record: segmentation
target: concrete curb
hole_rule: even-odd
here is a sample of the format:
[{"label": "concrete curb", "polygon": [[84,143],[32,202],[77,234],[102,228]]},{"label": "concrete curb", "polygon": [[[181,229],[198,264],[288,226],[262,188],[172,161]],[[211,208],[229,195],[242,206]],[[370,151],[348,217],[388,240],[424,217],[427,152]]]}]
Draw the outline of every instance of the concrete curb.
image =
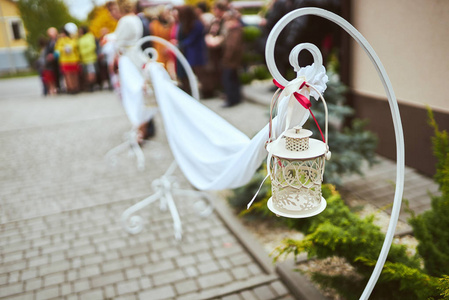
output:
[{"label": "concrete curb", "polygon": [[321,294],[307,278],[298,272],[294,271],[295,267],[295,264],[293,260],[289,260],[284,262],[280,263],[276,266],[276,272],[280,277],[281,281],[285,284],[292,294],[296,299],[307,300],[326,300],[327,298]]}]

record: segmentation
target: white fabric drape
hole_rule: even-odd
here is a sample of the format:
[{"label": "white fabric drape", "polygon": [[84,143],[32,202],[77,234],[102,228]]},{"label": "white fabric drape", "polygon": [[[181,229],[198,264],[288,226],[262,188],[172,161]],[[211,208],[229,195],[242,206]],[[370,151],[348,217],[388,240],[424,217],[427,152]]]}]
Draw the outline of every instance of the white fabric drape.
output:
[{"label": "white fabric drape", "polygon": [[[269,125],[263,128],[251,139],[241,132],[218,115],[174,85],[164,68],[159,63],[149,63],[146,69],[152,81],[156,99],[162,116],[169,145],[180,168],[191,184],[200,190],[219,190],[239,187],[248,183],[268,153],[264,147],[268,137]],[[278,116],[273,121],[273,129],[277,135],[284,131],[287,107],[289,102],[293,110],[290,127],[303,124],[310,113],[294,100],[284,96],[279,105]]]},{"label": "white fabric drape", "polygon": [[128,118],[135,128],[149,120],[154,116],[157,111],[157,108],[150,108],[145,106],[143,88],[144,90],[144,79],[141,73],[128,56],[123,55],[119,59],[119,73],[122,104]]}]

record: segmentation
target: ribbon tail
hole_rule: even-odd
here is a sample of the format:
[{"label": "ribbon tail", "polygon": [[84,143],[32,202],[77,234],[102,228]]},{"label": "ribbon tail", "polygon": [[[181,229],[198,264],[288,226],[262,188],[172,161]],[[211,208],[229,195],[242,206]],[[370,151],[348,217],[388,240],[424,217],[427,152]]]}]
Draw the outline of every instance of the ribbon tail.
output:
[{"label": "ribbon tail", "polygon": [[260,185],[257,191],[251,200],[247,205],[247,209],[249,209],[255,200],[263,185],[266,180],[270,175],[269,173],[263,180]]},{"label": "ribbon tail", "polygon": [[309,99],[303,95],[299,93],[295,92],[294,95],[297,101],[307,110],[311,108],[311,103]]}]

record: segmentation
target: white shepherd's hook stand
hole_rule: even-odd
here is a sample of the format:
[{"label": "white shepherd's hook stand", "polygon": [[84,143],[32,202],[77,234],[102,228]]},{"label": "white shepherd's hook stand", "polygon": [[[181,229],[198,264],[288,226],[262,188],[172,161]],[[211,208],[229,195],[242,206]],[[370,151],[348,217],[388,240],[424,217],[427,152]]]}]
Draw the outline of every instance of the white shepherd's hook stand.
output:
[{"label": "white shepherd's hook stand", "polygon": [[[174,223],[174,235],[177,240],[181,240],[182,236],[182,223],[174,200],[173,195],[177,195],[203,197],[207,199],[208,206],[206,208],[197,206],[201,216],[208,216],[212,211],[212,207],[210,206],[211,200],[209,193],[193,190],[180,189],[173,174],[177,167],[176,161],[174,161],[160,178],[153,180],[152,185],[154,194],[144,199],[133,205],[124,211],[121,216],[121,222],[124,229],[131,234],[138,234],[143,228],[143,221],[142,217],[133,214],[152,203],[160,199],[160,209],[163,210],[169,209]],[[172,44],[164,39],[153,36],[148,36],[138,40],[137,47],[139,47],[146,42],[156,42],[162,44],[175,54],[186,71],[189,81],[193,97],[199,101],[198,83],[195,76],[188,62],[179,50]],[[157,51],[151,47],[144,50],[145,55],[147,55],[150,63],[154,63],[157,59]]]},{"label": "white shepherd's hook stand", "polygon": [[324,9],[314,8],[301,8],[293,11],[284,16],[273,28],[268,38],[267,42],[265,55],[267,60],[268,67],[272,75],[281,85],[286,86],[287,81],[280,73],[275,65],[274,56],[274,49],[276,40],[284,27],[295,18],[307,15],[314,15],[322,17],[331,21],[337,24],[353,37],[364,50],[377,70],[380,79],[384,87],[388,100],[393,121],[396,143],[397,168],[395,193],[391,216],[385,239],[380,254],[373,272],[360,298],[364,300],[369,298],[380,275],[386,260],[392,242],[400,211],[403,193],[404,181],[405,155],[403,132],[398,105],[391,83],[381,62],[374,50],[363,36],[351,24],[341,17]]},{"label": "white shepherd's hook stand", "polygon": [[145,170],[145,157],[141,148],[138,142],[138,132],[137,128],[132,128],[130,131],[124,134],[125,142],[115,147],[108,151],[105,155],[106,160],[110,161],[113,166],[115,166],[117,162],[117,155],[122,152],[128,150],[130,156],[133,152],[136,157],[138,170]]}]

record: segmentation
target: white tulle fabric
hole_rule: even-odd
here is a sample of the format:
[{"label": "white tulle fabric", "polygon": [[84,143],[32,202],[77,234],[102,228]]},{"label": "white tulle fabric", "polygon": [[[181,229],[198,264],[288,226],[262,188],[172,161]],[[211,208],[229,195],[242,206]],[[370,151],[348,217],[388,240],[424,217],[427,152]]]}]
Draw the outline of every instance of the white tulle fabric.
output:
[{"label": "white tulle fabric", "polygon": [[[181,170],[192,185],[200,190],[219,190],[239,187],[248,183],[266,156],[265,143],[268,138],[268,125],[263,128],[251,139],[198,101],[193,98],[174,85],[163,67],[157,63],[149,63],[145,69],[153,84],[155,94],[163,120],[167,138],[174,156]],[[273,130],[278,134],[284,131],[286,111],[290,101],[290,105],[293,109],[291,120],[291,126],[300,125],[305,122],[305,117],[309,112],[294,100],[284,97],[279,103],[278,116],[273,121]]]},{"label": "white tulle fabric", "polygon": [[119,60],[119,76],[120,80],[122,104],[128,118],[133,126],[133,127],[137,127],[151,119],[156,113],[158,109],[145,106],[143,91],[144,87],[144,79],[141,73],[128,56],[121,56]]}]

